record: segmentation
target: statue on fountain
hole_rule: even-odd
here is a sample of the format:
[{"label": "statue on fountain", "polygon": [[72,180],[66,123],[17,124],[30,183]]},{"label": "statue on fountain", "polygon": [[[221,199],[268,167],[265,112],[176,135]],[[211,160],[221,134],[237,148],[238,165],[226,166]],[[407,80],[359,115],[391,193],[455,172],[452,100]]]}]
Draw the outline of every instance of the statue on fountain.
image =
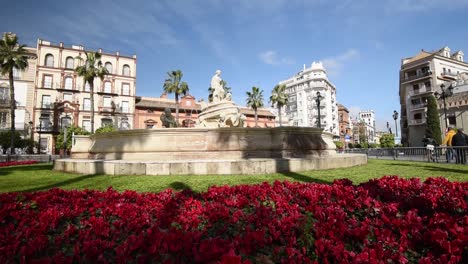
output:
[{"label": "statue on fountain", "polygon": [[202,104],[202,111],[199,116],[199,119],[197,123],[197,127],[208,127],[212,128],[219,127],[243,127],[246,117],[240,113],[240,108],[231,101],[232,95],[226,92],[223,86],[223,81],[221,78],[221,70],[217,70],[211,80],[212,100],[209,104]]},{"label": "statue on fountain", "polygon": [[178,127],[178,125],[175,119],[172,115],[171,109],[169,108],[165,108],[163,113],[160,118],[163,127],[169,128],[173,128]]}]

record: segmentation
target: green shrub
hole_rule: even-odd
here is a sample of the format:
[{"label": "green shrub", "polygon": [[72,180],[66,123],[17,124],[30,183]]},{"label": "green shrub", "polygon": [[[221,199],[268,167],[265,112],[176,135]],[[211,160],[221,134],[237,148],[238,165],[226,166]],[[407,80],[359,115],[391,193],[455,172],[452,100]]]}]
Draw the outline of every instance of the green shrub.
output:
[{"label": "green shrub", "polygon": [[[90,133],[82,128],[81,128],[77,126],[73,126],[68,128],[67,129],[66,149],[69,150],[70,150],[72,146],[72,136],[73,134],[78,135],[89,135]],[[57,136],[56,141],[56,148],[57,150],[62,149],[64,148],[63,144],[64,138],[64,132],[65,131],[61,130],[59,135]]]},{"label": "green shrub", "polygon": [[334,143],[338,149],[343,149],[344,144],[340,141],[334,141]]},{"label": "green shrub", "polygon": [[102,127],[101,127],[94,132],[96,133],[104,133],[117,131],[117,129],[112,125],[106,125]]},{"label": "green shrub", "polygon": [[354,144],[352,143],[348,143],[348,148],[351,149],[355,148]]},{"label": "green shrub", "polygon": [[394,147],[395,144],[394,135],[389,133],[387,134],[383,134],[380,139],[380,144],[382,148],[390,148]]}]

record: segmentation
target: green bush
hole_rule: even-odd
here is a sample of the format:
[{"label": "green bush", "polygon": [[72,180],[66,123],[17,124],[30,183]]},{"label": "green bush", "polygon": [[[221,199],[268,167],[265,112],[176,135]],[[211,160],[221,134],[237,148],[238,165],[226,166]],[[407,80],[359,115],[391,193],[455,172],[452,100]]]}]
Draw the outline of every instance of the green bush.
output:
[{"label": "green bush", "polygon": [[344,145],[341,141],[334,141],[334,143],[338,149],[343,149]]},{"label": "green bush", "polygon": [[[66,150],[70,150],[72,146],[72,136],[73,134],[78,135],[89,135],[90,133],[82,128],[81,128],[77,126],[73,126],[68,128],[67,129]],[[56,148],[57,150],[65,148],[64,147],[63,143],[64,139],[64,132],[62,129],[56,139]]]},{"label": "green bush", "polygon": [[117,129],[112,125],[106,125],[102,127],[101,127],[94,132],[96,133],[104,133],[117,131]]},{"label": "green bush", "polygon": [[394,139],[394,135],[389,133],[387,134],[383,134],[380,139],[380,144],[382,148],[390,148],[394,147],[395,143]]},{"label": "green bush", "polygon": [[362,148],[362,145],[360,143],[356,143],[358,144],[355,144],[355,148]]},{"label": "green bush", "polygon": [[[0,132],[0,146],[2,146],[4,154],[6,151],[10,146],[11,142],[11,132],[9,129],[8,131]],[[23,148],[24,146],[24,140],[22,140],[20,133],[17,131],[15,131],[14,138],[14,147],[17,148]]]},{"label": "green bush", "polygon": [[352,143],[348,143],[348,148],[351,149],[355,148],[354,144]]}]

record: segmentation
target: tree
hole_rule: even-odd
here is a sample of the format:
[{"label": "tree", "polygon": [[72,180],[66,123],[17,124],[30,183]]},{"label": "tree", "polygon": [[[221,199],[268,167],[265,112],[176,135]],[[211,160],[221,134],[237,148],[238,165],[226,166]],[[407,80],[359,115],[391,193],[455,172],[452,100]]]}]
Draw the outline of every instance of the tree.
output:
[{"label": "tree", "polygon": [[181,70],[175,70],[167,73],[168,77],[169,78],[165,80],[163,87],[165,92],[168,93],[174,93],[175,95],[176,109],[176,121],[179,125],[179,95],[183,94],[186,95],[189,90],[189,85],[185,82],[181,82],[182,76],[183,78],[183,74]]},{"label": "tree", "polygon": [[223,88],[225,92],[225,94],[227,94],[231,92],[231,87],[229,87],[227,86],[227,82],[225,80],[221,80],[221,81],[220,83]]},{"label": "tree", "polygon": [[439,114],[437,107],[437,103],[435,97],[431,95],[431,96],[428,97],[427,104],[427,110],[426,131],[426,137],[428,138],[432,138],[440,145],[442,141]]},{"label": "tree", "polygon": [[246,103],[247,101],[247,106],[251,107],[254,111],[255,117],[255,127],[258,127],[258,117],[257,112],[258,108],[263,107],[263,90],[260,90],[260,88],[254,86],[251,91],[246,91],[247,96]]},{"label": "tree", "polygon": [[394,147],[395,144],[394,135],[389,133],[387,134],[388,133],[384,134],[383,134],[380,139],[380,144],[382,148],[390,148]]},{"label": "tree", "polygon": [[[24,142],[22,141],[20,133],[18,131],[14,131],[13,135],[11,131],[3,131],[5,132],[0,132],[0,146],[2,146],[3,152],[5,154],[9,146],[12,150],[15,148],[21,148],[25,145],[23,145]],[[12,141],[11,140],[12,136],[14,138],[13,143],[14,141],[14,145],[12,148],[11,145],[10,145]]]},{"label": "tree", "polygon": [[[84,129],[77,126],[72,126],[67,128],[66,147],[67,150],[71,150],[72,146],[72,135],[89,135],[90,133]],[[56,139],[56,150],[58,150],[63,149],[64,133],[62,129]]]},{"label": "tree", "polygon": [[[86,58],[85,63],[76,67],[75,71],[77,75],[83,77],[83,82],[85,86],[87,82],[90,86],[91,122],[91,133],[94,133],[94,79],[98,78],[103,82],[104,76],[109,74],[108,70],[102,65],[101,58],[101,54],[98,52],[85,52]],[[78,56],[77,59],[80,61],[84,60]]]},{"label": "tree", "polygon": [[14,34],[9,33],[5,33],[0,41],[0,73],[3,75],[8,75],[9,79],[10,89],[10,116],[11,124],[10,133],[11,137],[10,140],[11,154],[14,154],[15,138],[15,114],[16,104],[15,97],[14,84],[13,69],[22,70],[26,69],[28,65],[27,56],[26,45],[20,45],[18,42],[18,37]]},{"label": "tree", "polygon": [[276,105],[277,109],[278,109],[279,125],[282,126],[282,121],[281,108],[288,103],[288,98],[285,92],[286,88],[286,85],[276,85],[273,89],[270,98],[270,102],[273,107]]}]

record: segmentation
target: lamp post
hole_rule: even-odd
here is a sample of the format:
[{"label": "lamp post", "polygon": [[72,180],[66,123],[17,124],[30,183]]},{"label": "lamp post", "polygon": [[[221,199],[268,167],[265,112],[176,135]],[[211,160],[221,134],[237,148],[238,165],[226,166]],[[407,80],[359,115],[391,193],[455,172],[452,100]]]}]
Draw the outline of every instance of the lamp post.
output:
[{"label": "lamp post", "polygon": [[321,128],[321,124],[320,111],[320,102],[322,98],[323,100],[323,95],[322,97],[320,93],[318,90],[316,94],[316,98],[315,100],[317,105],[318,113],[318,128]]},{"label": "lamp post", "polygon": [[398,112],[395,110],[394,109],[393,118],[395,122],[395,129],[396,137],[398,137],[397,121],[398,117]]},{"label": "lamp post", "polygon": [[31,121],[29,121],[30,131],[30,151],[29,149],[30,154],[35,154],[33,153],[34,145],[33,129],[33,122]]},{"label": "lamp post", "polygon": [[445,86],[446,85],[442,84],[440,86],[442,92],[440,93],[436,91],[434,94],[434,96],[438,99],[443,99],[444,111],[445,126],[446,130],[448,128],[447,111],[446,102],[446,98],[452,96],[453,94],[453,88],[451,84],[447,89],[446,91]]}]

